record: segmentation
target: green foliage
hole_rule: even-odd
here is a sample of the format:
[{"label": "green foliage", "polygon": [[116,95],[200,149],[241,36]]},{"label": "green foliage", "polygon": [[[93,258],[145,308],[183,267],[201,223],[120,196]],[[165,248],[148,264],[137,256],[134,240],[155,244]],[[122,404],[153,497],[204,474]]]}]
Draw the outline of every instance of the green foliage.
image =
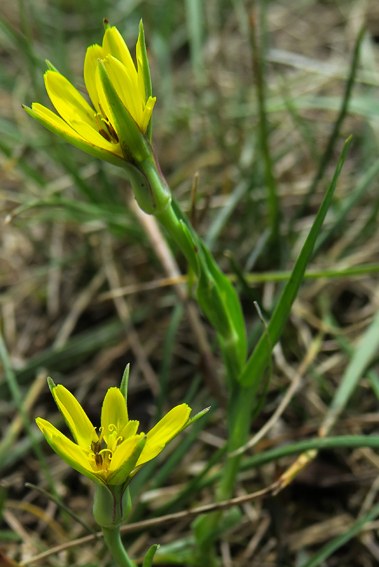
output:
[{"label": "green foliage", "polygon": [[[335,172],[333,179],[327,191],[308,236],[292,271],[291,277],[286,286],[276,307],[272,317],[268,325],[268,331],[271,343],[274,346],[279,340],[295,299],[298,293],[308,263],[312,256],[315,244],[331,202],[343,164],[346,158],[351,139],[346,142]],[[268,351],[267,341],[264,334],[263,334],[258,344],[251,355],[242,372],[239,379],[241,384],[246,387],[251,386],[257,387],[267,366],[270,354]]]}]

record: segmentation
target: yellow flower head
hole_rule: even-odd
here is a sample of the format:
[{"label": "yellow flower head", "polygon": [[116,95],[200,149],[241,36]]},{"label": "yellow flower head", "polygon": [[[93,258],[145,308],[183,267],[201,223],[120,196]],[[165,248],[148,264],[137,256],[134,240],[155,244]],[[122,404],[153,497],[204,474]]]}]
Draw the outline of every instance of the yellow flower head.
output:
[{"label": "yellow flower head", "polygon": [[[26,111],[46,127],[74,145],[95,156],[118,165],[123,165],[127,150],[121,141],[126,138],[129,145],[134,141],[137,145],[144,142],[138,139],[143,137],[149,124],[156,99],[150,96],[151,86],[142,23],[136,47],[137,66],[135,65],[125,42],[116,27],[106,27],[102,45],[93,45],[88,48],[84,63],[84,79],[93,108],[70,82],[51,65],[44,77],[46,89],[52,103],[60,116],[38,103],[33,103],[31,108],[25,107]],[[104,84],[104,80],[110,82],[113,95],[127,116],[129,132],[125,132],[125,124],[121,125],[116,114],[121,112],[116,108],[113,100]]]},{"label": "yellow flower head", "polygon": [[113,387],[108,390],[103,402],[101,414],[101,426],[98,430],[93,425],[76,398],[63,385],[55,385],[50,379],[49,384],[56,403],[70,429],[75,442],[64,435],[45,419],[37,418],[36,423],[55,452],[72,467],[97,483],[108,485],[119,485],[128,483],[140,467],[158,455],[163,449],[181,430],[203,414],[203,411],[189,422],[190,408],[185,404],[178,405],[171,410],[146,434],[138,433],[139,421],[129,420],[126,400],[121,388]]}]

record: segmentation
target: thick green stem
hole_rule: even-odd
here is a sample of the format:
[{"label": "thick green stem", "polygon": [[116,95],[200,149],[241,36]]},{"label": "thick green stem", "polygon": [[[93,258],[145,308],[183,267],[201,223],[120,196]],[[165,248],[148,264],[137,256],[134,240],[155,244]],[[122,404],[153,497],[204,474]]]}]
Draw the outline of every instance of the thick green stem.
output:
[{"label": "thick green stem", "polygon": [[112,555],[119,567],[136,567],[135,563],[129,558],[125,550],[121,540],[119,527],[113,528],[103,528],[102,529],[105,542]]},{"label": "thick green stem", "polygon": [[186,231],[187,227],[178,218],[173,209],[171,202],[169,202],[164,210],[154,214],[181,249],[196,276],[199,277],[199,270],[198,249],[195,249],[194,244]]}]

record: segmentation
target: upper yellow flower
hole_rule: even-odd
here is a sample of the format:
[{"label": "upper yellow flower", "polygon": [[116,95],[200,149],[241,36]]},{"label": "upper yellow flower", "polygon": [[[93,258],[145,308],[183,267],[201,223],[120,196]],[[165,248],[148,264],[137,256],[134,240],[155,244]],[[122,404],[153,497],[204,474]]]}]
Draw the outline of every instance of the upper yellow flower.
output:
[{"label": "upper yellow flower", "polygon": [[129,420],[126,400],[121,390],[115,387],[108,390],[103,402],[101,416],[101,427],[97,431],[75,397],[62,385],[56,385],[50,380],[49,385],[56,403],[72,433],[76,443],[70,440],[45,419],[37,418],[36,423],[55,452],[72,467],[97,483],[108,485],[119,485],[128,483],[140,467],[158,455],[169,441],[173,439],[182,429],[191,423],[203,413],[199,414],[189,422],[190,408],[185,404],[178,405],[166,414],[147,434],[137,433],[139,421]]},{"label": "upper yellow flower", "polygon": [[[49,129],[74,145],[97,157],[121,166],[129,156],[127,145],[142,143],[138,139],[138,131],[143,137],[148,127],[156,99],[150,96],[151,87],[142,23],[136,48],[137,67],[135,65],[125,42],[116,27],[106,27],[102,45],[92,45],[87,50],[84,65],[84,79],[93,108],[71,83],[52,66],[44,75],[46,89],[52,103],[60,116],[38,103],[33,103],[31,108],[24,107],[28,113]],[[121,125],[116,114],[121,112],[115,107],[114,102],[104,84],[105,79],[110,84],[114,95],[119,99],[121,107],[125,110],[129,121],[127,128],[130,132],[125,132],[125,124]],[[122,143],[126,138],[128,143]]]}]

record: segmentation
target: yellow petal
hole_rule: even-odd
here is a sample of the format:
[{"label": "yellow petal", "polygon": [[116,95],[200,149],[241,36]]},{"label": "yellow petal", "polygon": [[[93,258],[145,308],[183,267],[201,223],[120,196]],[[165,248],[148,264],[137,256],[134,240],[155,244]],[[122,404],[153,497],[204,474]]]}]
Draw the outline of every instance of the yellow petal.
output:
[{"label": "yellow petal", "polygon": [[86,123],[80,120],[72,120],[71,123],[72,126],[79,135],[88,142],[98,147],[107,151],[112,152],[118,155],[122,158],[123,157],[121,148],[120,144],[112,143],[108,141],[96,130],[90,126]]},{"label": "yellow petal", "polygon": [[121,430],[128,424],[128,413],[125,399],[119,388],[113,387],[108,389],[102,405],[101,419],[101,423],[104,433],[104,438],[107,443],[108,435],[116,430],[119,437]]},{"label": "yellow petal", "polygon": [[137,462],[137,467],[149,461],[159,454],[168,442],[180,432],[187,422],[191,411],[191,408],[186,404],[181,404],[170,411],[151,429],[147,435],[147,439],[146,444]]},{"label": "yellow petal", "polygon": [[46,89],[53,104],[60,115],[69,125],[72,119],[80,120],[86,122],[94,128],[98,128],[94,114],[94,111],[82,96],[64,76],[57,72],[48,70],[44,76]]},{"label": "yellow petal", "polygon": [[115,165],[124,166],[124,160],[117,151],[119,151],[119,145],[117,144],[112,145],[112,150],[109,151],[93,145],[79,135],[74,129],[58,116],[48,109],[37,103],[33,103],[31,109],[24,106],[25,111],[38,121],[45,127],[68,142],[82,150],[99,159],[105,160]]},{"label": "yellow petal", "polygon": [[96,482],[101,482],[100,478],[92,468],[89,460],[83,449],[74,443],[53,426],[51,423],[41,418],[37,418],[36,422],[41,431],[52,448],[63,460],[73,468]]},{"label": "yellow petal", "polygon": [[55,128],[60,130],[67,135],[75,137],[79,140],[84,140],[81,136],[77,134],[77,132],[61,118],[49,109],[38,103],[32,103],[32,110],[41,117],[41,119],[47,122]]},{"label": "yellow petal", "polygon": [[155,104],[156,98],[149,97],[149,98],[144,109],[143,114],[142,120],[140,126],[143,133],[145,133],[146,130],[152,115],[153,109]]},{"label": "yellow petal", "polygon": [[72,394],[63,385],[58,385],[51,390],[56,403],[72,433],[75,439],[80,446],[86,449],[90,449],[93,438],[94,427],[80,404]]},{"label": "yellow petal", "polygon": [[99,99],[96,86],[96,71],[98,59],[102,59],[105,55],[102,47],[96,44],[88,47],[85,58],[84,67],[84,79],[88,93],[95,108],[99,112]]},{"label": "yellow petal", "polygon": [[116,471],[129,459],[141,438],[145,436],[142,432],[141,434],[130,437],[123,442],[118,447],[113,454],[110,465],[108,470],[108,474]]},{"label": "yellow petal", "polygon": [[[100,110],[104,117],[111,122],[112,120],[112,113],[108,103],[108,101],[103,88],[102,82],[100,76],[99,67],[99,63],[96,68],[95,77],[96,87],[99,99],[99,104]],[[114,128],[114,124],[112,123],[112,124]]]},{"label": "yellow petal", "polygon": [[139,422],[135,420],[130,420],[125,426],[124,428],[120,430],[119,435],[125,440],[132,436],[136,434],[137,431],[139,426]]},{"label": "yellow petal", "polygon": [[117,59],[109,55],[103,60],[103,62],[109,78],[119,97],[133,118],[139,126],[141,124],[142,118],[144,100],[140,97],[137,83],[133,83],[129,75],[125,66]]},{"label": "yellow petal", "polygon": [[133,84],[137,87],[138,82],[137,75],[137,71],[127,46],[123,38],[115,26],[113,26],[105,31],[103,42],[103,48],[104,56],[109,54],[121,62],[126,68],[127,72],[130,77]]}]

